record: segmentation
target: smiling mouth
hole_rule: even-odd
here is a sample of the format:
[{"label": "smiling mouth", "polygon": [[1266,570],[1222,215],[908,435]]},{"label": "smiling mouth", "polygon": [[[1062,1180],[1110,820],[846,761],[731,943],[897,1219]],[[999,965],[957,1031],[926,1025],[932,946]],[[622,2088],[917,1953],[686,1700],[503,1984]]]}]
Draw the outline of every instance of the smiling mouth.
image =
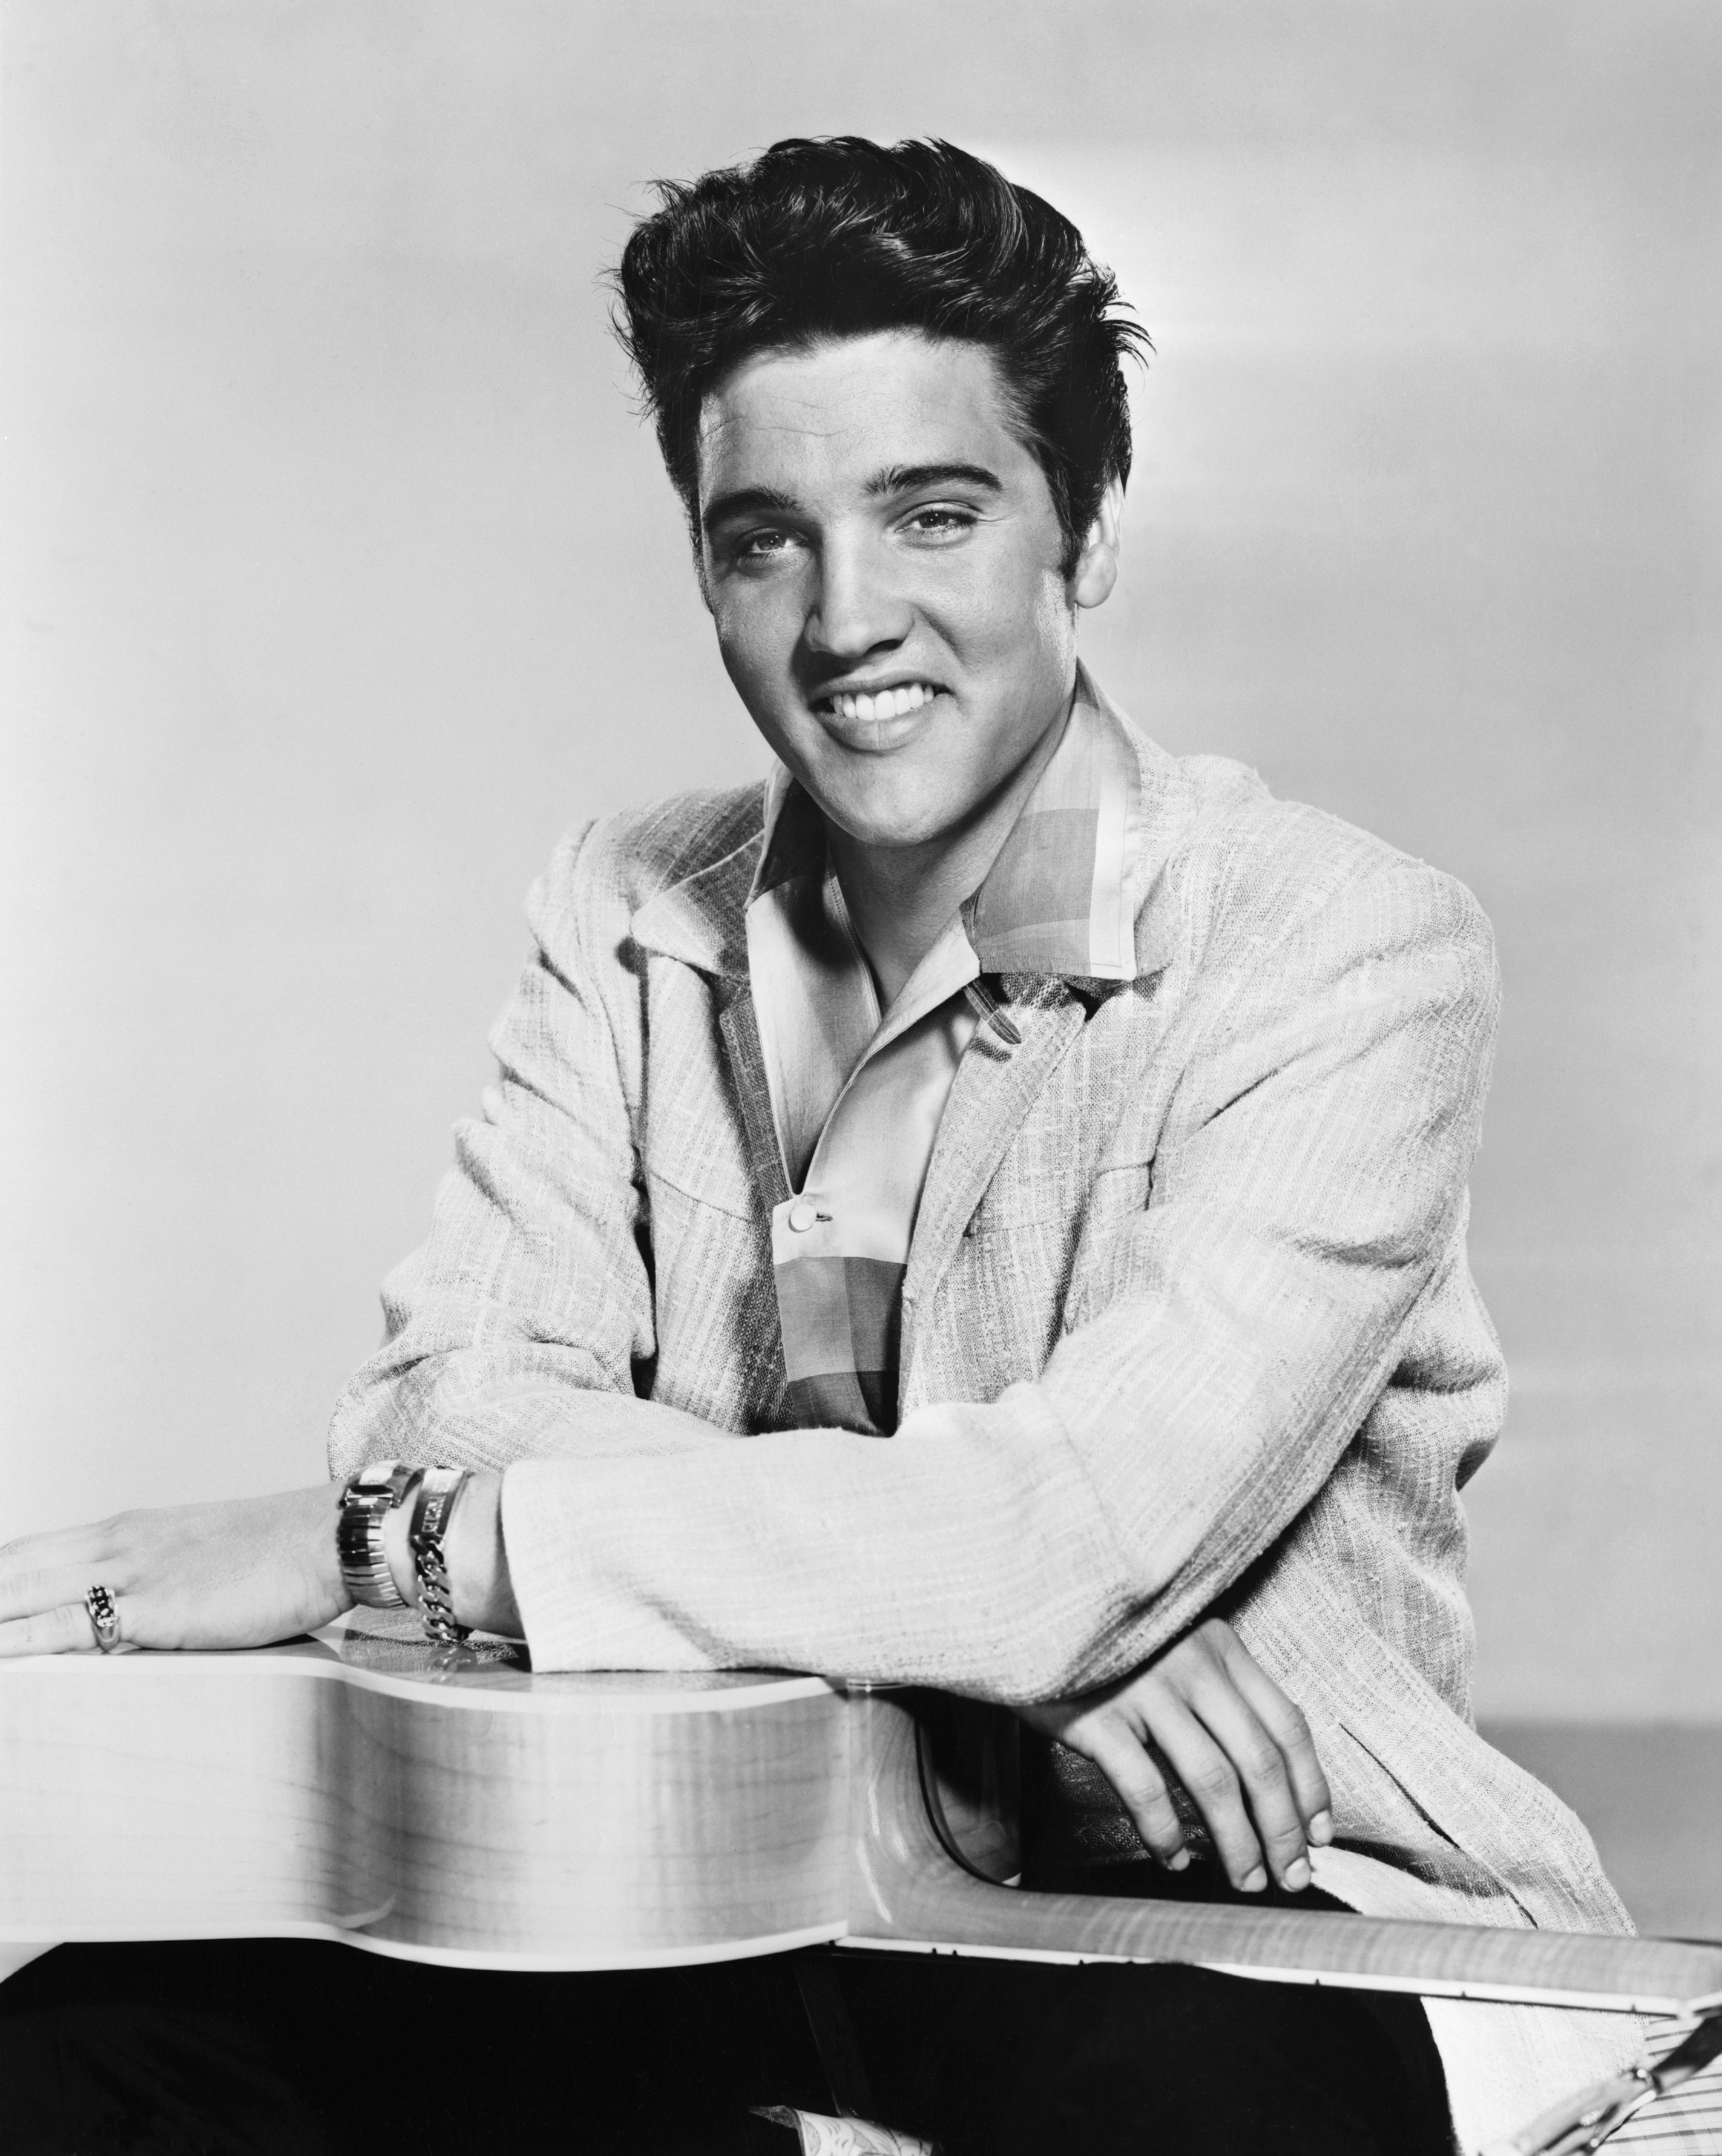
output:
[{"label": "smiling mouth", "polygon": [[815,700],[815,710],[846,720],[871,722],[905,716],[930,702],[942,691],[934,685],[922,680],[882,688],[871,693],[863,691],[832,693]]}]

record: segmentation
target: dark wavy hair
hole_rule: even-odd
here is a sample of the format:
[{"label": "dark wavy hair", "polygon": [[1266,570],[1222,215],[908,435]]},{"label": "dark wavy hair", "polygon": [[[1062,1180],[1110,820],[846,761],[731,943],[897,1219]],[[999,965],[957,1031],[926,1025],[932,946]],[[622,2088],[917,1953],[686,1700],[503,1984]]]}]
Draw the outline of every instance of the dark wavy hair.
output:
[{"label": "dark wavy hair", "polygon": [[907,141],[889,147],[858,136],[781,140],[748,164],[712,172],[691,182],[658,182],[661,208],[635,228],[614,274],[616,331],[638,373],[671,478],[683,502],[698,551],[697,432],[702,399],[741,359],[758,352],[897,328],[979,345],[994,355],[1019,434],[1042,465],[1065,539],[1065,573],[1072,570],[1109,481],[1127,480],[1132,461],[1128,404],[1121,362],[1152,349],[1144,331],[1124,318],[1113,275],[1091,257],[1076,226],[1036,195],[1010,182],[993,166],[943,141]]}]

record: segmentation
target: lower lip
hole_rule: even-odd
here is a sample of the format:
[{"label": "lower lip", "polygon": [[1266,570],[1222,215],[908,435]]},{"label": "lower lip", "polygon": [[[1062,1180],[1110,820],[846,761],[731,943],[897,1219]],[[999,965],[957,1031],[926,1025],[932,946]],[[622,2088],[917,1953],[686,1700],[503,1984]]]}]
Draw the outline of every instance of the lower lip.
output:
[{"label": "lower lip", "polygon": [[826,732],[846,748],[864,754],[889,754],[923,730],[948,693],[939,692],[907,713],[882,719],[846,718],[830,710],[816,710],[815,716]]}]

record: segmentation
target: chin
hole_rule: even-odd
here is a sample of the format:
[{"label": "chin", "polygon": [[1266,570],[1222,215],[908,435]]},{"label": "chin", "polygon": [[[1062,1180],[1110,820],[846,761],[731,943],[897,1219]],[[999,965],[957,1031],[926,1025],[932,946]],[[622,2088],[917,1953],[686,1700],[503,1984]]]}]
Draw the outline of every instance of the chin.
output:
[{"label": "chin", "polygon": [[830,788],[809,788],[825,814],[862,845],[885,848],[913,846],[936,839],[962,823],[969,810],[964,802],[946,797],[930,797],[928,789],[908,778],[876,768],[862,777],[845,773],[842,780]]}]

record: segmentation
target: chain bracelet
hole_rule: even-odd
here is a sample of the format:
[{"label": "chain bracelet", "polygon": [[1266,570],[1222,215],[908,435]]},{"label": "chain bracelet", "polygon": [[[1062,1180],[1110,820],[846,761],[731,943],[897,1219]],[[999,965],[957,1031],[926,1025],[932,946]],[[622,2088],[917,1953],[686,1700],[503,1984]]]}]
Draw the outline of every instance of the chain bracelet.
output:
[{"label": "chain bracelet", "polygon": [[442,1539],[453,1509],[470,1476],[466,1469],[434,1468],[425,1471],[417,1492],[409,1539],[419,1593],[419,1614],[427,1638],[443,1646],[456,1646],[467,1638],[470,1629],[455,1621]]}]

